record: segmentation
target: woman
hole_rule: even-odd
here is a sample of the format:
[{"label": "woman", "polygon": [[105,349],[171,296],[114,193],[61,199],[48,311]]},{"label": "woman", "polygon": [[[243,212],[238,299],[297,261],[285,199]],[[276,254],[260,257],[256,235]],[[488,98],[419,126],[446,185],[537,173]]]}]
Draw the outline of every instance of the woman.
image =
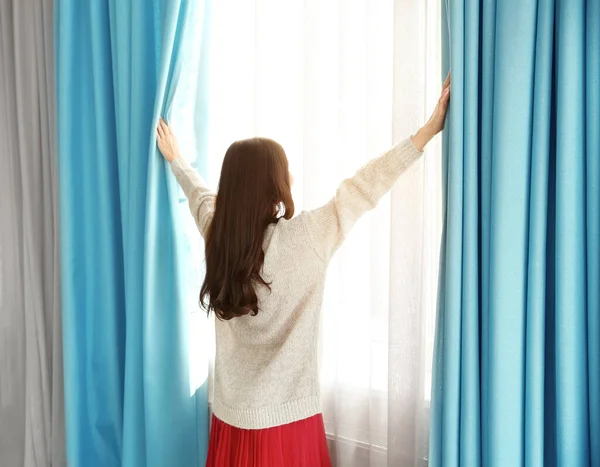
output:
[{"label": "woman", "polygon": [[317,344],[325,276],[329,261],[359,217],[376,206],[377,201],[391,189],[397,179],[421,154],[426,144],[443,128],[450,95],[449,77],[431,119],[416,134],[365,166],[352,178],[343,182],[332,200],[320,208],[294,217],[294,204],[291,194],[292,179],[284,149],[273,140],[257,138],[233,143],[225,154],[217,196],[211,192],[190,165],[181,158],[175,137],[162,119],[157,130],[158,146],[188,198],[192,214],[205,241],[206,275],[200,293],[200,301],[206,309],[216,315],[216,352],[213,415],[207,466],[307,466],[314,467],[330,465],[320,405]]}]

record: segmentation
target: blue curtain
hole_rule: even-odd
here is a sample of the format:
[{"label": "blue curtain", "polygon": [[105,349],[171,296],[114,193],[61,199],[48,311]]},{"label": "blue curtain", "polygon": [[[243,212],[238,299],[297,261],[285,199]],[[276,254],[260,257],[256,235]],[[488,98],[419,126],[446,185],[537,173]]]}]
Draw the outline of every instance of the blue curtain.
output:
[{"label": "blue curtain", "polygon": [[452,70],[452,99],[445,139],[445,229],[442,248],[442,268],[435,354],[429,466],[575,467],[600,465],[600,0],[457,0],[444,4],[443,34],[446,70]]},{"label": "blue curtain", "polygon": [[[199,50],[196,43],[204,41],[208,15],[204,1],[168,0],[105,0],[97,1],[61,0],[56,3],[57,102],[59,129],[59,161],[65,394],[68,464],[73,467],[150,466],[198,466],[205,460],[208,423],[206,383],[197,388],[191,375],[194,364],[206,365],[189,352],[188,326],[191,318],[187,287],[190,277],[186,258],[191,240],[177,226],[182,198],[155,146],[155,127],[160,114],[168,118],[177,101],[179,83],[184,80],[188,63],[205,66],[205,61],[189,56],[188,49]],[[199,104],[194,122],[204,125],[201,103],[205,98],[202,79],[197,90],[184,98]]]}]

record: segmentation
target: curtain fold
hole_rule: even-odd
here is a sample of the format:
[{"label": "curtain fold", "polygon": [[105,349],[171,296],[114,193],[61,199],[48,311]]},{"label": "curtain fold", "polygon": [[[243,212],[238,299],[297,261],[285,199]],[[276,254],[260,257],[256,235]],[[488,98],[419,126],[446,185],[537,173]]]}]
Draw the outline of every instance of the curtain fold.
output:
[{"label": "curtain fold", "polygon": [[[59,133],[62,280],[67,438],[69,466],[196,466],[205,460],[208,422],[206,385],[192,377],[196,367],[208,365],[190,352],[189,327],[192,311],[187,300],[189,273],[185,266],[190,239],[175,227],[181,197],[155,145],[155,129],[159,115],[169,119],[171,109],[186,98],[193,117],[204,96],[203,89],[192,98],[178,94],[180,80],[197,72],[198,59],[189,55],[207,20],[204,1],[166,0],[124,2],[109,0],[87,4],[73,0],[61,0],[55,9],[56,31]],[[196,152],[195,146],[184,146],[183,151]]]},{"label": "curtain fold", "polygon": [[600,1],[539,0],[535,2],[466,0],[444,4],[445,64],[452,70],[452,95],[445,153],[445,219],[432,400],[430,465],[600,466],[600,318],[599,283],[600,241],[600,141]]},{"label": "curtain fold", "polygon": [[8,467],[65,466],[61,320],[60,303],[55,133],[55,126],[52,0],[38,2],[28,1],[3,1],[0,6],[0,166],[0,310],[0,465]]}]

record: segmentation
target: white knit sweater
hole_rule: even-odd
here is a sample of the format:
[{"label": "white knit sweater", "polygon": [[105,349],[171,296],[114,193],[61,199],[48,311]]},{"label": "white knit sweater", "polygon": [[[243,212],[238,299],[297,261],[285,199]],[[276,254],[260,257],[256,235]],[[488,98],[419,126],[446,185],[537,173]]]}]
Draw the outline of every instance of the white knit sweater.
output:
[{"label": "white knit sweater", "polygon": [[[256,316],[245,316],[226,321],[216,321],[215,391],[213,408],[215,416],[232,426],[248,429],[261,429],[289,423],[310,417],[321,412],[317,353],[321,308],[326,270],[330,259],[359,217],[376,206],[379,199],[390,190],[398,178],[421,154],[408,139],[380,157],[367,164],[354,176],[341,184],[335,197],[319,209],[302,213],[290,220],[281,220],[266,229],[264,243],[265,256],[263,278],[272,285],[270,294],[263,286],[257,289],[259,312]],[[214,211],[215,196],[205,185],[200,177],[188,163],[180,158],[171,163],[172,170],[188,198],[191,211],[203,236],[206,232]]]}]

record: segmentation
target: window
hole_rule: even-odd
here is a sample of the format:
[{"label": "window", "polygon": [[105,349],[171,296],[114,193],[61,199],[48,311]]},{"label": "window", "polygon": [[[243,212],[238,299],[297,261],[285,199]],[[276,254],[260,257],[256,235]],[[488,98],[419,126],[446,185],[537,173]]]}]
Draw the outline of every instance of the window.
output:
[{"label": "window", "polygon": [[[222,0],[213,3],[209,82],[208,124],[205,174],[210,185],[216,188],[222,159],[232,140],[264,135],[280,142],[286,150],[295,180],[293,192],[298,210],[315,208],[328,201],[343,178],[352,174],[361,166],[419,128],[435,105],[441,84],[439,23],[440,7],[437,1],[347,0]],[[322,343],[322,378],[324,414],[335,460],[342,466],[362,465],[366,455],[372,465],[392,465],[412,446],[411,456],[426,458],[426,440],[437,288],[438,260],[441,225],[441,146],[438,140],[428,148],[427,156],[403,177],[394,193],[358,223],[330,266],[323,308]],[[394,416],[404,410],[417,410],[419,421],[397,421]],[[401,433],[409,446],[388,446],[388,433]],[[194,285],[195,301],[199,285]]]}]

